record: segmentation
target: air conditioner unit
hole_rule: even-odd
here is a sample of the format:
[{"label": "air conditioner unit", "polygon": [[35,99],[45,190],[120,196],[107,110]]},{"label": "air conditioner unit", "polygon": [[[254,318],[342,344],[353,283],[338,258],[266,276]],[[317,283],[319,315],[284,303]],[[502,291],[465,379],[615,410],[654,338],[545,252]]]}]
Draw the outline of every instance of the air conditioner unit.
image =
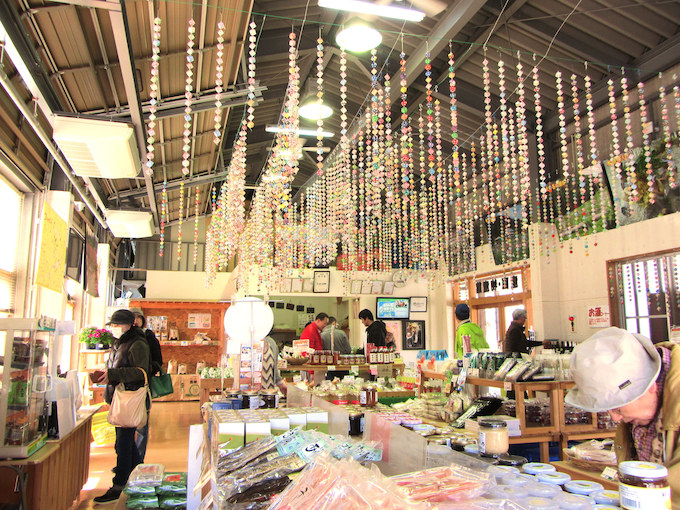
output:
[{"label": "air conditioner unit", "polygon": [[141,163],[133,127],[127,123],[56,115],[53,127],[53,137],[76,174],[82,177],[108,178],[115,179],[137,177],[140,171]]},{"label": "air conditioner unit", "polygon": [[106,220],[108,226],[115,237],[120,238],[138,238],[151,237],[154,233],[153,218],[151,212],[145,211],[108,210]]}]

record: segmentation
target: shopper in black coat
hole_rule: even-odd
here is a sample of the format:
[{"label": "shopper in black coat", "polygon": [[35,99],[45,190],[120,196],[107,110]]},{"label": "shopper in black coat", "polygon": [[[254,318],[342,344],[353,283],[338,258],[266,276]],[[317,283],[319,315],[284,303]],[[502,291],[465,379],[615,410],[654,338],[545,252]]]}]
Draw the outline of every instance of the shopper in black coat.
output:
[{"label": "shopper in black coat", "polygon": [[527,319],[527,311],[524,309],[518,309],[513,312],[513,319],[505,335],[505,343],[504,352],[519,353],[529,353],[532,347],[544,345],[539,341],[532,341],[527,339],[524,332]]}]

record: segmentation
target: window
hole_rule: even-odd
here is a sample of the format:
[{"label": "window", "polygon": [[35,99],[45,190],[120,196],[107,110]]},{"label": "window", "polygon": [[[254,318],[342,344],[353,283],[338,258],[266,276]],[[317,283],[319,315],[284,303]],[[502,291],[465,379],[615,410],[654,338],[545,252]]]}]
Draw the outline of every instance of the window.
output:
[{"label": "window", "polygon": [[0,250],[0,316],[5,317],[14,312],[16,279],[16,255],[21,217],[23,195],[15,190],[4,181],[0,179],[0,214],[3,220],[0,224],[0,238],[12,249]]},{"label": "window", "polygon": [[[680,253],[653,255],[643,258],[618,262],[614,263],[614,272],[618,290],[618,301],[611,309],[617,308],[618,326],[634,333],[639,333],[657,342],[666,341],[680,335],[680,262]],[[610,269],[610,277],[613,276]]]}]

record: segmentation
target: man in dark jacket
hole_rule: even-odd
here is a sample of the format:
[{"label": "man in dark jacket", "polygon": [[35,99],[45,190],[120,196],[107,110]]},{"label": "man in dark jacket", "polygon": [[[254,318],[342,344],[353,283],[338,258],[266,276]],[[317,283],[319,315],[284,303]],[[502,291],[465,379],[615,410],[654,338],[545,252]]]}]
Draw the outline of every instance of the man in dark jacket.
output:
[{"label": "man in dark jacket", "polygon": [[[149,346],[150,352],[150,372],[149,377],[153,376],[161,370],[163,364],[161,348],[160,344],[154,332],[150,329],[145,329],[146,321],[143,311],[139,308],[132,308],[130,311],[134,313],[135,317],[134,325],[144,331],[146,340]],[[137,429],[136,439],[136,443],[139,453],[141,464],[145,459],[145,455],[148,442],[149,432],[149,423],[148,420],[145,426]]]},{"label": "man in dark jacket", "polygon": [[527,319],[527,311],[524,309],[515,309],[512,315],[513,319],[505,335],[505,343],[504,352],[519,353],[529,353],[532,347],[544,345],[539,341],[531,341],[527,339],[524,332]]},{"label": "man in dark jacket", "polygon": [[366,326],[366,341],[373,344],[377,347],[384,347],[386,344],[385,340],[387,332],[385,325],[382,321],[375,321],[372,312],[367,309],[363,309],[359,314],[359,318],[364,326]]},{"label": "man in dark jacket", "polygon": [[[114,343],[107,364],[107,370],[98,382],[107,384],[104,395],[106,402],[111,403],[116,384],[124,383],[127,390],[135,390],[144,385],[145,377],[150,371],[150,358],[149,347],[143,330],[134,326],[135,316],[130,310],[116,310],[108,323],[117,339]],[[135,443],[136,428],[128,428],[116,427],[116,438],[115,449],[117,456],[113,486],[104,494],[95,498],[95,502],[102,503],[116,500],[125,486],[134,467],[141,463],[138,450]],[[147,409],[150,405],[150,399],[147,399]]]}]

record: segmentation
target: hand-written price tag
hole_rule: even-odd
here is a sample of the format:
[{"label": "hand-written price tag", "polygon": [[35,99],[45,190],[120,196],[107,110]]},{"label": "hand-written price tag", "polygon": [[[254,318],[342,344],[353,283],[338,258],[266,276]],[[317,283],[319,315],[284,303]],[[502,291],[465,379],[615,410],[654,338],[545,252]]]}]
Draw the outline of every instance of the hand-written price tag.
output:
[{"label": "hand-written price tag", "polygon": [[333,365],[330,365],[327,367],[327,371],[335,371],[336,369],[337,368]]},{"label": "hand-written price tag", "polygon": [[509,391],[513,390],[512,389],[512,383],[510,382],[504,382],[504,390]]},{"label": "hand-written price tag", "polygon": [[369,366],[370,372],[370,374],[373,375],[377,376],[378,374],[378,366],[376,365],[371,365]]},{"label": "hand-written price tag", "polygon": [[618,478],[618,470],[612,467],[608,467],[603,470],[603,471],[600,476],[605,479],[613,481],[616,481]]},{"label": "hand-written price tag", "polygon": [[352,365],[350,369],[350,372],[356,375],[358,375],[359,371],[359,367],[355,365]]}]

